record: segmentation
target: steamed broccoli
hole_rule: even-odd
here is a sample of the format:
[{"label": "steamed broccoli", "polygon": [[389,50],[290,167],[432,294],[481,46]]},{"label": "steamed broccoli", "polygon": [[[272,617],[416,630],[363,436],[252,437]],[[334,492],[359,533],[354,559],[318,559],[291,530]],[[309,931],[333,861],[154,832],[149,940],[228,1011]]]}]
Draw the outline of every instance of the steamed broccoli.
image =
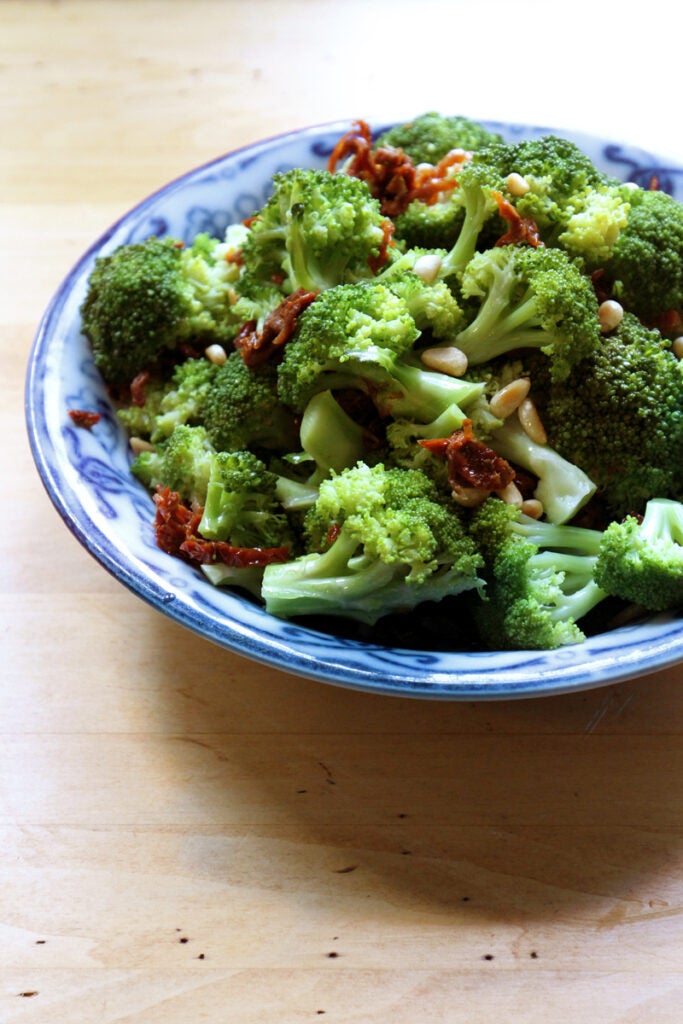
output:
[{"label": "steamed broccoli", "polygon": [[663,611],[683,605],[683,506],[680,502],[659,498],[654,498],[647,502],[642,518],[629,515],[623,521],[610,523],[604,532],[594,573],[596,583],[608,593],[652,611]]},{"label": "steamed broccoli", "polygon": [[249,451],[218,452],[212,460],[203,514],[198,527],[199,534],[206,539],[227,542],[234,546],[248,548],[271,548],[292,544],[292,536],[288,520],[279,503],[276,493],[277,478],[256,455]]},{"label": "steamed broccoli", "polygon": [[285,456],[282,460],[283,468],[279,469],[276,488],[279,500],[287,511],[298,511],[310,507],[318,497],[320,483],[332,473],[337,473],[356,464],[363,459],[367,460],[370,454],[366,449],[367,436],[365,429],[348,415],[330,391],[323,391],[314,395],[308,403],[301,419],[300,436],[302,451]]},{"label": "steamed broccoli", "polygon": [[357,178],[325,171],[296,168],[273,177],[274,192],[264,206],[250,219],[249,230],[241,251],[246,269],[256,280],[269,283],[283,279],[282,287],[286,294],[302,287],[307,291],[323,290],[339,283],[371,277],[373,261],[378,259],[385,240],[385,219],[381,214],[378,201],[372,197],[366,183]]},{"label": "steamed broccoli", "polygon": [[583,207],[585,199],[614,181],[598,169],[578,145],[553,133],[537,138],[488,147],[483,154],[478,154],[477,160],[489,162],[505,180],[513,174],[522,187],[515,190],[514,205],[521,216],[532,218],[538,227],[543,240],[549,245],[565,227],[572,216]]},{"label": "steamed broccoli", "polygon": [[505,181],[496,162],[482,160],[483,152],[464,162],[456,175],[457,186],[445,201],[462,211],[455,240],[443,258],[439,274],[442,279],[457,278],[461,275],[479,247],[485,247],[481,235],[490,222],[500,223],[498,197],[502,195],[505,188]]},{"label": "steamed broccoli", "polygon": [[601,531],[534,520],[497,498],[489,498],[471,517],[469,531],[483,554],[486,566],[484,573],[487,583],[483,601],[475,607],[475,617],[482,639],[490,649],[553,649],[569,644],[581,643],[586,638],[578,623],[607,596],[594,580],[593,575],[602,536]]},{"label": "steamed broccoli", "polygon": [[412,351],[420,334],[403,298],[395,294],[385,285],[375,282],[361,282],[356,284],[338,286],[321,293],[302,315],[295,336],[286,347],[282,361],[278,368],[279,394],[284,402],[301,411],[317,391],[344,388],[356,388],[369,394],[382,416],[404,417],[425,423],[434,420],[452,405],[466,404],[481,393],[482,385],[463,382],[424,368]]},{"label": "steamed broccoli", "polygon": [[234,335],[235,326],[230,317],[231,282],[238,272],[237,267],[225,259],[225,246],[203,234],[189,247],[173,239],[152,237],[142,242],[122,245],[109,255],[98,258],[89,279],[87,292],[81,307],[83,332],[90,341],[96,365],[107,383],[118,386],[127,385],[142,371],[155,365],[165,352],[178,351],[185,342],[204,347],[214,342],[223,343]]},{"label": "steamed broccoli", "polygon": [[[562,230],[554,234],[552,241],[574,257],[581,259],[587,271],[603,268],[611,259],[620,236],[628,224],[631,207],[632,188],[627,184],[609,182],[589,190],[575,199],[562,222]],[[546,236],[550,243],[551,236]]]},{"label": "steamed broccoli", "polygon": [[457,298],[447,283],[439,278],[442,253],[420,248],[407,250],[397,257],[374,278],[375,282],[383,284],[395,295],[403,300],[419,331],[437,339],[452,339],[464,325],[465,317]]},{"label": "steamed broccoli", "polygon": [[456,335],[455,343],[466,355],[471,366],[484,363],[520,348],[539,348],[550,357],[550,372],[553,379],[564,380],[569,376],[574,366],[596,346],[600,337],[597,299],[591,282],[562,250],[545,247],[503,245],[476,254],[464,270],[461,281],[462,294],[467,299],[477,299],[476,311],[467,326]]},{"label": "steamed broccoli", "polygon": [[683,365],[672,352],[671,343],[663,339],[659,331],[645,328],[633,314],[626,313],[614,332],[605,334],[592,353],[581,362],[572,378],[566,382],[548,381],[545,385],[537,378],[537,400],[550,445],[570,462],[580,466],[597,486],[597,492],[614,516],[641,511],[646,501],[653,496],[675,498],[683,492]]},{"label": "steamed broccoli", "polygon": [[204,427],[181,424],[174,428],[169,437],[155,446],[155,450],[146,450],[139,453],[134,460],[131,467],[133,473],[150,491],[162,486],[178,493],[182,500],[196,507],[204,504],[215,451],[209,440]]},{"label": "steamed broccoli", "polygon": [[212,386],[202,401],[201,416],[211,442],[218,451],[233,451],[251,448],[285,451],[292,450],[297,443],[297,427],[295,417],[281,402],[277,393],[277,368],[270,361],[256,368],[248,368],[239,352],[233,351],[213,377]]},{"label": "steamed broccoli", "polygon": [[203,402],[213,385],[218,366],[205,358],[191,358],[177,364],[168,380],[155,379],[146,387],[144,404],[127,406],[118,411],[118,417],[130,435],[150,438],[153,443],[170,436],[177,425],[184,424],[197,425],[200,421]]},{"label": "steamed broccoli", "polygon": [[479,150],[493,143],[502,141],[500,134],[487,128],[483,124],[463,116],[446,116],[436,112],[427,112],[407,122],[396,125],[381,134],[376,140],[375,147],[388,146],[402,149],[412,160],[415,164],[425,163],[436,164],[452,149]]},{"label": "steamed broccoli", "polygon": [[371,467],[361,463],[322,483],[318,500],[305,516],[306,553],[285,564],[268,566],[264,573],[262,593],[267,611],[284,619],[311,614],[341,616],[372,624],[385,615],[398,611],[408,611],[424,601],[441,601],[444,597],[480,587],[477,571],[482,562],[456,511],[440,501],[434,485],[419,471],[388,469],[382,464]]},{"label": "steamed broccoli", "polygon": [[634,188],[628,192],[630,207],[627,223],[617,237],[610,258],[602,263],[608,279],[612,282],[614,294],[625,307],[646,321],[653,321],[670,310],[681,310],[683,306],[683,205],[663,191]]}]

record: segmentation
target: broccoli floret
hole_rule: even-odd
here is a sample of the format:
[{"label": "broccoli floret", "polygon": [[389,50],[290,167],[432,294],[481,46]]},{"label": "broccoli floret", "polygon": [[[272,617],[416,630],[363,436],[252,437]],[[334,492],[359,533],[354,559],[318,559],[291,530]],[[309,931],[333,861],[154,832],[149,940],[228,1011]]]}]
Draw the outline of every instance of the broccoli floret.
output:
[{"label": "broccoli floret", "polygon": [[213,446],[220,451],[236,451],[254,448],[281,451],[293,450],[297,443],[297,427],[295,417],[281,402],[277,392],[277,369],[273,363],[267,362],[255,368],[246,365],[239,352],[232,351],[214,376],[212,384],[202,403],[201,417]]},{"label": "broccoli floret", "polygon": [[394,217],[395,230],[394,239],[409,248],[421,247],[432,250],[437,249],[448,251],[454,246],[462,227],[465,211],[461,196],[456,192],[449,190],[440,194],[436,201],[428,203],[418,198],[412,200],[403,211]]},{"label": "broccoli floret", "polygon": [[555,649],[564,645],[582,643],[586,638],[578,623],[607,596],[594,580],[593,575],[602,536],[601,531],[534,520],[497,498],[489,498],[470,518],[470,532],[483,554],[486,565],[484,573],[487,583],[484,600],[475,607],[475,617],[482,639],[490,649]]},{"label": "broccoli floret", "polygon": [[205,429],[201,426],[192,426],[181,424],[175,428],[169,437],[157,445],[153,451],[141,451],[130,466],[133,473],[150,491],[165,486],[178,494],[182,500],[194,506],[203,506],[205,499],[215,451],[209,440]]},{"label": "broccoli floret", "polygon": [[321,293],[302,315],[295,336],[285,348],[284,357],[278,369],[280,397],[295,409],[303,410],[314,393],[324,390],[354,387],[369,394],[382,416],[404,417],[425,423],[434,420],[452,404],[465,405],[481,394],[481,385],[464,382],[424,368],[412,351],[420,334],[404,300],[385,285],[375,282],[362,282],[352,285],[342,285]]},{"label": "broccoli floret", "polygon": [[[479,247],[485,247],[486,243],[482,241],[482,231],[495,216],[496,223],[500,223],[498,196],[502,195],[507,187],[496,160],[484,160],[482,156],[490,151],[486,150],[463,163],[456,175],[457,186],[444,201],[449,204],[462,212],[456,239],[443,258],[439,274],[442,279],[459,278]],[[425,217],[430,215],[425,210]]]},{"label": "broccoli floret", "polygon": [[269,283],[284,277],[282,287],[286,294],[300,288],[314,292],[345,282],[372,277],[372,267],[386,239],[384,218],[366,183],[357,178],[322,170],[296,168],[273,177],[274,191],[264,206],[250,221],[250,229],[241,250],[246,270],[258,280]]},{"label": "broccoli floret", "polygon": [[628,192],[630,207],[627,224],[620,232],[612,250],[611,258],[602,263],[608,278],[613,284],[614,294],[624,306],[646,321],[653,321],[666,312],[683,308],[683,205],[663,191],[634,188]]},{"label": "broccoli floret", "polygon": [[555,236],[556,244],[565,250],[573,257],[580,258],[587,272],[604,267],[611,259],[621,233],[628,224],[632,191],[629,185],[608,183],[587,191],[573,202],[571,213],[564,219],[561,232]]},{"label": "broccoli floret", "polygon": [[476,254],[463,273],[461,285],[463,297],[477,300],[479,304],[471,321],[456,337],[455,343],[466,355],[471,366],[484,363],[520,348],[538,348],[550,357],[550,373],[554,379],[565,380],[576,364],[598,344],[600,337],[597,299],[590,280],[563,251],[546,247],[503,245]]},{"label": "broccoli floret", "polygon": [[156,429],[156,421],[161,409],[161,403],[172,386],[168,379],[161,375],[150,377],[144,389],[144,400],[139,398],[137,402],[120,407],[116,411],[117,417],[129,436],[138,438],[149,439]]},{"label": "broccoli floret", "polygon": [[604,531],[594,575],[597,584],[608,593],[652,611],[663,611],[683,605],[683,503],[657,497],[647,502],[643,517],[627,516],[623,521],[610,523]]},{"label": "broccoli floret", "polygon": [[408,250],[393,260],[391,264],[375,277],[375,281],[384,285],[394,294],[402,298],[418,330],[439,339],[453,338],[464,325],[465,319],[464,314],[454,293],[445,281],[439,279],[438,274],[442,253],[420,248]]},{"label": "broccoli floret", "polygon": [[363,427],[350,418],[330,391],[323,391],[313,396],[306,408],[301,419],[300,436],[302,451],[285,457],[282,461],[290,464],[294,470],[303,470],[304,475],[282,469],[278,474],[276,491],[283,506],[287,511],[300,511],[311,506],[318,497],[320,483],[332,473],[338,473],[362,460],[367,461],[366,433]]},{"label": "broccoli floret", "polygon": [[318,499],[305,518],[307,553],[283,565],[268,565],[264,574],[262,593],[268,612],[286,618],[315,614],[346,617],[370,624],[391,612],[408,611],[424,601],[435,601],[481,586],[477,573],[481,560],[456,511],[442,503],[433,484],[421,472],[360,464],[322,482]]},{"label": "broccoli floret", "polygon": [[107,384],[119,386],[129,384],[139,372],[155,365],[164,352],[177,350],[187,341],[202,347],[214,342],[221,343],[233,336],[235,328],[230,319],[230,284],[239,269],[225,259],[223,243],[200,236],[189,248],[174,239],[153,237],[141,242],[121,246],[109,255],[98,258],[89,279],[87,293],[81,307],[82,329],[91,344],[95,363]]},{"label": "broccoli floret", "polygon": [[557,135],[547,135],[537,139],[522,140],[518,142],[488,147],[477,159],[486,160],[496,167],[505,179],[511,174],[519,175],[524,185],[523,194],[514,197],[514,205],[521,216],[533,218],[545,242],[550,244],[565,227],[572,216],[583,207],[587,197],[609,184],[615,184],[617,179],[611,179],[598,169],[578,145]]},{"label": "broccoli floret", "polygon": [[427,112],[406,123],[396,125],[380,135],[376,142],[376,146],[390,146],[401,149],[417,164],[423,163],[436,164],[449,152],[454,149],[463,149],[469,151],[479,150],[496,142],[502,141],[502,137],[496,132],[488,129],[480,123],[463,116],[446,116],[436,112]]},{"label": "broccoli floret", "polygon": [[272,548],[293,544],[289,522],[279,503],[276,492],[277,478],[256,455],[249,451],[218,452],[212,460],[203,514],[197,532],[206,539],[226,542],[234,546],[246,548]]},{"label": "broccoli floret", "polygon": [[658,331],[645,328],[633,314],[626,313],[616,330],[603,336],[600,343],[578,367],[571,380],[565,382],[549,381],[545,384],[537,377],[536,397],[550,445],[568,461],[582,468],[597,486],[597,492],[615,517],[640,511],[651,497],[677,498],[683,491],[683,365],[673,354],[670,343]]}]

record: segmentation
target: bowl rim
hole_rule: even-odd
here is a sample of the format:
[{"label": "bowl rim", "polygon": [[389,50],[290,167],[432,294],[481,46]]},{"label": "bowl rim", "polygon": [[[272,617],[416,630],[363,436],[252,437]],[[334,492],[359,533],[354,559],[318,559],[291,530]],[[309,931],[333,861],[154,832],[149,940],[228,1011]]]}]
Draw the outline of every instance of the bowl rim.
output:
[{"label": "bowl rim", "polygon": [[[233,617],[206,614],[212,584],[200,579],[201,603],[180,599],[124,555],[91,518],[71,484],[58,469],[59,442],[47,428],[40,386],[41,373],[49,356],[53,332],[77,282],[96,255],[123,226],[134,223],[152,205],[208,171],[249,156],[255,158],[290,141],[303,142],[344,132],[354,121],[325,122],[283,132],[237,148],[194,167],[155,189],[114,221],[83,253],[57,287],[40,321],[29,353],[24,394],[25,421],[31,453],[42,483],[59,516],[81,545],[116,579],[152,607],[222,648],[278,670],[351,689],[393,696],[454,700],[493,700],[547,696],[593,688],[643,676],[683,661],[683,621],[672,613],[647,617],[655,632],[643,644],[637,626],[622,628],[578,646],[549,651],[498,652],[435,652],[387,647],[360,641],[343,640],[300,625],[277,620],[260,609],[242,618],[236,611],[246,606],[237,599]],[[534,128],[604,145],[608,140],[571,130]],[[504,127],[505,122],[482,121],[491,128]],[[514,126],[515,132],[523,133],[523,126]]]}]

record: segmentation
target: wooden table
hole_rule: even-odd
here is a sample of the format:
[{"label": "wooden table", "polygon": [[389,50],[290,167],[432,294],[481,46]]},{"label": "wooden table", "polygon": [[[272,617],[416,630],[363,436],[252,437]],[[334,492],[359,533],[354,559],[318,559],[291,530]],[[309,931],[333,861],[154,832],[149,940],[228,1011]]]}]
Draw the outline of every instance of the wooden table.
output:
[{"label": "wooden table", "polygon": [[[613,4],[575,6],[561,45],[549,54],[538,5],[279,0],[224,3],[52,2],[0,2],[0,154],[3,531],[0,794],[0,1021],[4,1024],[290,1024],[318,1020],[364,1024],[680,1024],[683,1014],[683,683],[680,667],[591,692],[523,702],[433,704],[349,692],[252,664],[184,631],[128,593],[82,550],[56,516],[32,466],[23,426],[23,380],[32,337],[49,296],[84,248],[133,203],[181,171],[262,136],[336,117],[408,116],[431,108],[568,126],[581,121],[683,155],[683,140],[666,137],[665,96],[679,84],[674,31],[619,22]],[[484,63],[473,32],[483,21],[489,32]]]}]

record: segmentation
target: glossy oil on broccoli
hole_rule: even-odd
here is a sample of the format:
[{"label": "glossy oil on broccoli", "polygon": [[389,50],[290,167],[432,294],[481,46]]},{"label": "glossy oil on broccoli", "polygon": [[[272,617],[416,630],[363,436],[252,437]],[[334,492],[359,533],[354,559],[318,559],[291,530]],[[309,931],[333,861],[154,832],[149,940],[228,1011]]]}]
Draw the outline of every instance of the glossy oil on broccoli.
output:
[{"label": "glossy oil on broccoli", "polygon": [[292,618],[314,614],[351,618],[371,625],[390,613],[407,612],[424,601],[436,601],[482,586],[477,573],[482,561],[455,508],[444,505],[432,483],[420,472],[360,464],[322,483],[318,500],[306,515],[304,533],[307,553],[284,564],[267,566],[262,585],[266,610],[279,617]]}]

